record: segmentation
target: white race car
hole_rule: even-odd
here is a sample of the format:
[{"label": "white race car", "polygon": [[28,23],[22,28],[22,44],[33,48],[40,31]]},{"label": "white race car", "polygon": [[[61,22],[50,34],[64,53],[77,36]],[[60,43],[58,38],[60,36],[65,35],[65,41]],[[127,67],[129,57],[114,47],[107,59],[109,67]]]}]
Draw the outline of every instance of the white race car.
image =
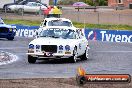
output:
[{"label": "white race car", "polygon": [[31,63],[35,63],[37,59],[41,59],[40,58],[44,59],[48,59],[63,58],[69,58],[70,61],[74,63],[77,61],[78,57],[80,57],[80,58],[85,60],[88,59],[89,53],[88,54],[89,46],[88,42],[84,35],[82,31],[78,29],[79,30],[75,29],[71,29],[71,27],[57,27],[53,26],[55,27],[50,27],[41,31],[40,35],[35,39],[29,43],[29,47],[27,55],[28,55],[28,62]]},{"label": "white race car", "polygon": [[51,27],[59,27],[57,28],[62,27],[69,27],[73,29],[77,29],[78,28],[74,27],[71,21],[71,20],[64,18],[55,18],[51,17],[53,18],[46,18],[42,21],[39,29],[37,30],[38,34],[44,29]]}]

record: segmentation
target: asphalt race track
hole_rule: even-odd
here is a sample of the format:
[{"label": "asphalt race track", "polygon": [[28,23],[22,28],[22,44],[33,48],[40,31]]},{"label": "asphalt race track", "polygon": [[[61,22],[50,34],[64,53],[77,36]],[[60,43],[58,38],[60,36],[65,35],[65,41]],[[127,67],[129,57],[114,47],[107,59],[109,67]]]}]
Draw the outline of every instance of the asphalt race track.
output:
[{"label": "asphalt race track", "polygon": [[29,64],[27,61],[27,57],[26,53],[28,48],[28,43],[33,39],[31,38],[23,38],[17,37],[13,40],[15,41],[9,41],[5,39],[0,39],[0,51],[3,51],[11,53],[18,56],[18,60],[12,63],[5,65],[1,65],[0,68],[0,79],[4,79],[23,78],[39,78],[48,77],[52,78],[61,77],[65,78],[66,77],[75,77],[77,71],[77,67],[81,66],[86,70],[88,74],[103,73],[101,74],[110,73],[120,74],[118,73],[132,74],[132,43],[117,43],[107,42],[93,41],[89,41],[90,48],[90,59],[86,61],[79,61],[76,63],[70,63],[65,60],[56,60],[46,61],[40,60],[38,61],[34,64]]}]

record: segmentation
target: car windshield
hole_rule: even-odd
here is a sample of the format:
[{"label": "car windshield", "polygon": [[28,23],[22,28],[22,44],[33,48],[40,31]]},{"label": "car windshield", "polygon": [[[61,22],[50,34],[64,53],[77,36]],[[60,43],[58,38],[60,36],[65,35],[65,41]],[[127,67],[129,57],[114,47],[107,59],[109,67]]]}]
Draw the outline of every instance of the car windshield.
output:
[{"label": "car windshield", "polygon": [[76,38],[76,34],[75,34],[74,30],[68,29],[69,30],[61,29],[53,28],[55,29],[50,29],[44,30],[40,33],[40,37],[48,37],[57,38],[70,39],[75,39]]},{"label": "car windshield", "polygon": [[24,0],[16,0],[15,3],[17,4],[21,2],[22,1]]},{"label": "car windshield", "polygon": [[66,26],[71,27],[72,26],[71,22],[67,21],[57,20],[53,20],[48,22],[48,26]]}]

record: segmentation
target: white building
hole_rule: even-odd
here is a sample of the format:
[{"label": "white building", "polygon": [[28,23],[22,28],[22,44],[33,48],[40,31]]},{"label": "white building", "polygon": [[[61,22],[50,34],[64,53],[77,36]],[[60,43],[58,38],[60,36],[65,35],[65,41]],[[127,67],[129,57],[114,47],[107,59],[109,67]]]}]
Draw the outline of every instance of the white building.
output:
[{"label": "white building", "polygon": [[[0,8],[3,8],[4,4],[13,3],[14,1],[18,1],[16,0],[0,0]],[[38,0],[40,1],[43,3],[47,4],[48,6],[49,4],[49,0]],[[37,0],[36,0],[36,1],[37,1]]]}]

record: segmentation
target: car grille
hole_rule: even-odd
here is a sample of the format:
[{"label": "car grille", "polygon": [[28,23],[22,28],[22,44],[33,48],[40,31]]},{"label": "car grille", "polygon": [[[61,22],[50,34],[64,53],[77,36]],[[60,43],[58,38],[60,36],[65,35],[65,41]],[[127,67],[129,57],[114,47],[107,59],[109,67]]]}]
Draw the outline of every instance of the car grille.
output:
[{"label": "car grille", "polygon": [[6,33],[10,30],[8,28],[0,27],[0,33]]},{"label": "car grille", "polygon": [[51,52],[56,53],[57,51],[57,45],[42,45],[41,48],[41,50],[47,52]]}]

